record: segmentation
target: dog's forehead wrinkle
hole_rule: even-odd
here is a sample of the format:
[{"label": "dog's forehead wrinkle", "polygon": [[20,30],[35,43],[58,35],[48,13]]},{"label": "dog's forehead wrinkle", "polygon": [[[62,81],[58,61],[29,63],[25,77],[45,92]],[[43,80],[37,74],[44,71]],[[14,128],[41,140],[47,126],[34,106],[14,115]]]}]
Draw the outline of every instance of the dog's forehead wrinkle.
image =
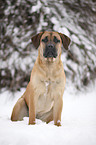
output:
[{"label": "dog's forehead wrinkle", "polygon": [[50,36],[52,36],[52,32],[50,32]]},{"label": "dog's forehead wrinkle", "polygon": [[52,41],[53,38],[56,37],[59,39],[60,39],[60,35],[56,32],[46,31],[45,32],[42,36],[42,38],[48,37],[49,41]]}]

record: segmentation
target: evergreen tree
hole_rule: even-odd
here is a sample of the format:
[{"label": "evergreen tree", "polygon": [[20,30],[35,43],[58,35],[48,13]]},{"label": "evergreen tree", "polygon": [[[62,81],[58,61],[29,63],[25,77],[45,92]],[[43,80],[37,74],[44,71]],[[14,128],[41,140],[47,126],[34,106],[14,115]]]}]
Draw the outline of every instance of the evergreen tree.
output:
[{"label": "evergreen tree", "polygon": [[96,20],[96,2],[93,0],[86,0],[88,1],[80,0],[74,0],[70,1],[66,0],[59,0],[61,1],[55,0],[16,0],[0,0],[0,88],[4,88],[9,89],[12,91],[16,91],[16,90],[26,86],[29,80],[30,74],[36,58],[38,53],[37,50],[33,49],[34,47],[32,44],[31,39],[32,35],[44,30],[52,30],[56,31],[61,32],[69,36],[72,40],[71,46],[69,51],[64,51],[62,55],[62,59],[64,66],[67,78],[75,84],[76,88],[80,89],[84,86],[87,86],[90,82],[96,78]]}]

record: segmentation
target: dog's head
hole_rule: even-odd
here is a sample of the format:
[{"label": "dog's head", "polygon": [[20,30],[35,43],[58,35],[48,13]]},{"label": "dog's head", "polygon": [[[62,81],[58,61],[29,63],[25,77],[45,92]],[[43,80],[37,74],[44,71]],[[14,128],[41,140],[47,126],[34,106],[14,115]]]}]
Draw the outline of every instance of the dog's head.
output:
[{"label": "dog's head", "polygon": [[46,59],[44,60],[52,61],[54,60],[61,55],[61,47],[63,44],[63,47],[67,50],[70,43],[70,38],[67,36],[61,33],[55,32],[51,31],[53,32],[46,31],[44,32],[42,32],[32,37],[32,41],[34,46],[36,47],[34,48],[38,48],[39,46],[39,51],[41,56],[44,58]]}]

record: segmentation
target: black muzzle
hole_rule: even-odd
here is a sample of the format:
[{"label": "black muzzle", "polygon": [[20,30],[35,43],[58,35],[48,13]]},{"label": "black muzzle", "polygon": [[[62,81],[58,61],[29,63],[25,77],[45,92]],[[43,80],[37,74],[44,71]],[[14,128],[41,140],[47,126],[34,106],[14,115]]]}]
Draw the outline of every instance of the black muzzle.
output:
[{"label": "black muzzle", "polygon": [[57,56],[57,51],[54,45],[55,44],[49,44],[47,45],[46,45],[43,55],[45,58],[49,58],[51,57],[54,58],[52,57],[56,58]]}]

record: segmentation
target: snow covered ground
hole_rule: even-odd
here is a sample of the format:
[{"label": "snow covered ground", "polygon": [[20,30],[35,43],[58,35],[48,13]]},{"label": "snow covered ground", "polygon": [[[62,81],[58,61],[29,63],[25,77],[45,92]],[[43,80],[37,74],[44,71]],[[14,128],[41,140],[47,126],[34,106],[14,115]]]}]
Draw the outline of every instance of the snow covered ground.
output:
[{"label": "snow covered ground", "polygon": [[65,91],[63,99],[64,100],[62,116],[62,126],[60,127],[54,126],[52,122],[48,124],[45,123],[39,120],[36,120],[36,125],[28,125],[28,118],[24,118],[24,120],[23,121],[13,122],[10,120],[12,109],[15,103],[24,91],[24,89],[20,90],[22,91],[14,94],[14,99],[11,98],[12,94],[8,91],[6,91],[0,94],[0,145],[96,145],[96,87],[93,87],[89,92],[85,93],[84,92],[75,94],[70,91],[69,93],[70,88],[69,90],[68,87]]}]

